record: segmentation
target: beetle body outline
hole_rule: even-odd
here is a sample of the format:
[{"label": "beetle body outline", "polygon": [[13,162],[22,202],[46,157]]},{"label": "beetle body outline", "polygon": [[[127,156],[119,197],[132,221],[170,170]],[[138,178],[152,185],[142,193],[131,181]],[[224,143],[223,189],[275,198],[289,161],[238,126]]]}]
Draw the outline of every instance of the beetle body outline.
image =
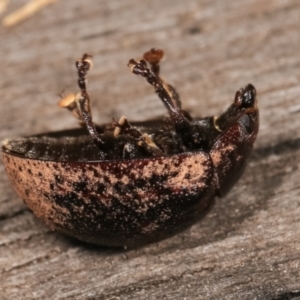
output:
[{"label": "beetle body outline", "polygon": [[[152,49],[140,61],[130,60],[129,67],[133,73],[144,77],[154,87],[156,92],[169,111],[170,117],[167,121],[153,121],[138,123],[129,123],[125,117],[108,125],[98,126],[93,124],[85,77],[90,67],[90,56],[86,54],[76,63],[79,77],[78,83],[81,91],[70,100],[62,99],[59,106],[68,108],[86,127],[89,134],[83,129],[70,130],[4,141],[2,148],[2,155],[6,170],[17,192],[31,210],[51,228],[88,242],[110,246],[135,247],[169,237],[189,227],[207,213],[214,203],[215,196],[224,196],[241,176],[252,149],[258,130],[258,112],[255,88],[250,84],[236,93],[233,104],[220,116],[193,120],[181,107],[180,97],[174,88],[159,77],[159,62],[163,54],[162,50]],[[147,61],[151,67],[147,68]]]}]

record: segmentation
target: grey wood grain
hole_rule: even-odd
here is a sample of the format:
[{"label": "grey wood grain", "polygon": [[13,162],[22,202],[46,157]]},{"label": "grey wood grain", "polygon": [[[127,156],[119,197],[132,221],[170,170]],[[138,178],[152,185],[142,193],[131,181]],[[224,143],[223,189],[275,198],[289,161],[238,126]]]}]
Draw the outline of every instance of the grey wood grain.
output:
[{"label": "grey wood grain", "polygon": [[[235,91],[251,81],[258,90],[261,121],[259,136],[249,164],[242,178],[231,192],[224,199],[218,199],[214,208],[204,219],[185,232],[167,240],[138,249],[127,251],[87,245],[51,231],[32,215],[15,193],[5,174],[3,164],[0,164],[0,299],[299,299],[300,295],[300,103],[300,17],[300,2],[292,0],[217,0],[213,1],[201,0],[151,0],[69,1],[65,0],[50,5],[28,20],[11,28],[0,28],[1,77],[0,138],[30,134],[78,126],[71,115],[56,106],[61,90],[77,91],[74,61],[85,52],[93,54],[95,65],[89,76],[89,87],[95,120],[100,123],[125,115],[132,121],[163,115],[165,110],[148,85],[142,79],[130,74],[126,67],[128,59],[139,56],[151,47],[164,48],[167,57],[162,66],[163,76],[179,90],[185,107],[195,116],[217,115],[232,101]],[[22,5],[24,1],[16,0],[9,7],[10,12]]]}]

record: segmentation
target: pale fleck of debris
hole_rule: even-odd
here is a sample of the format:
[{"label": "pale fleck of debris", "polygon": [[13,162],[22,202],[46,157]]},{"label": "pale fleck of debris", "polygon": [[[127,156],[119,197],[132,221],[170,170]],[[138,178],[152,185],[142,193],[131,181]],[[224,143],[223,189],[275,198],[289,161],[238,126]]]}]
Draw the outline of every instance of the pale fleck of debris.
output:
[{"label": "pale fleck of debris", "polygon": [[0,14],[5,11],[9,2],[9,0],[0,0]]},{"label": "pale fleck of debris", "polygon": [[65,96],[64,96],[59,100],[58,105],[59,106],[63,108],[65,108],[71,105],[75,102],[78,97],[76,94],[72,93],[69,94]]},{"label": "pale fleck of debris", "polygon": [[45,6],[52,3],[56,2],[58,0],[31,0],[31,1],[27,3],[22,7],[21,8],[5,17],[2,21],[2,25],[6,27],[10,27],[15,25],[24,20],[30,17],[36,13],[40,10]]}]

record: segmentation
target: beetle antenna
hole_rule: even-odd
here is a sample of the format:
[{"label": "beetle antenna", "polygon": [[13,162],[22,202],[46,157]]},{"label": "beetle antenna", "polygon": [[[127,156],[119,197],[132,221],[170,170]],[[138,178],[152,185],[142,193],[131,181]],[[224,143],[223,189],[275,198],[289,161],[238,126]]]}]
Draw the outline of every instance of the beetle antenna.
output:
[{"label": "beetle antenna", "polygon": [[187,128],[190,128],[190,123],[185,117],[183,113],[179,107],[175,105],[175,104],[160,78],[155,74],[155,70],[158,75],[158,69],[154,70],[154,72],[147,67],[146,60],[142,59],[138,61],[131,59],[128,64],[128,66],[133,74],[139,75],[145,78],[149,84],[151,84],[154,88],[159,97],[166,107],[169,112],[170,116],[174,123],[176,131],[181,135],[185,135]]},{"label": "beetle antenna", "polygon": [[81,59],[77,60],[75,64],[78,72],[78,85],[81,91],[81,95],[78,98],[78,106],[83,120],[90,134],[97,146],[101,145],[104,143],[100,137],[97,131],[95,123],[92,120],[90,105],[90,99],[86,87],[86,76],[88,72],[92,65],[91,56],[92,55],[84,54]]}]

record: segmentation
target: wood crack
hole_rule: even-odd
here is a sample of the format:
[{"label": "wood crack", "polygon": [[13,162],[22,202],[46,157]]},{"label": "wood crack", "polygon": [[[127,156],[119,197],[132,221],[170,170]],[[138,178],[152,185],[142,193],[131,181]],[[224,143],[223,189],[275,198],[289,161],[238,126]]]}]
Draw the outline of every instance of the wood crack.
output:
[{"label": "wood crack", "polygon": [[296,139],[282,141],[274,145],[267,145],[269,146],[254,149],[253,153],[252,154],[252,158],[256,159],[260,158],[264,158],[274,154],[279,155],[281,155],[287,152],[292,152],[296,151],[300,149],[300,137]]},{"label": "wood crack", "polygon": [[22,207],[24,208],[15,211],[11,213],[6,213],[0,214],[0,221],[3,221],[7,219],[11,219],[18,216],[22,215],[27,212],[30,212],[30,209],[26,207]]}]

